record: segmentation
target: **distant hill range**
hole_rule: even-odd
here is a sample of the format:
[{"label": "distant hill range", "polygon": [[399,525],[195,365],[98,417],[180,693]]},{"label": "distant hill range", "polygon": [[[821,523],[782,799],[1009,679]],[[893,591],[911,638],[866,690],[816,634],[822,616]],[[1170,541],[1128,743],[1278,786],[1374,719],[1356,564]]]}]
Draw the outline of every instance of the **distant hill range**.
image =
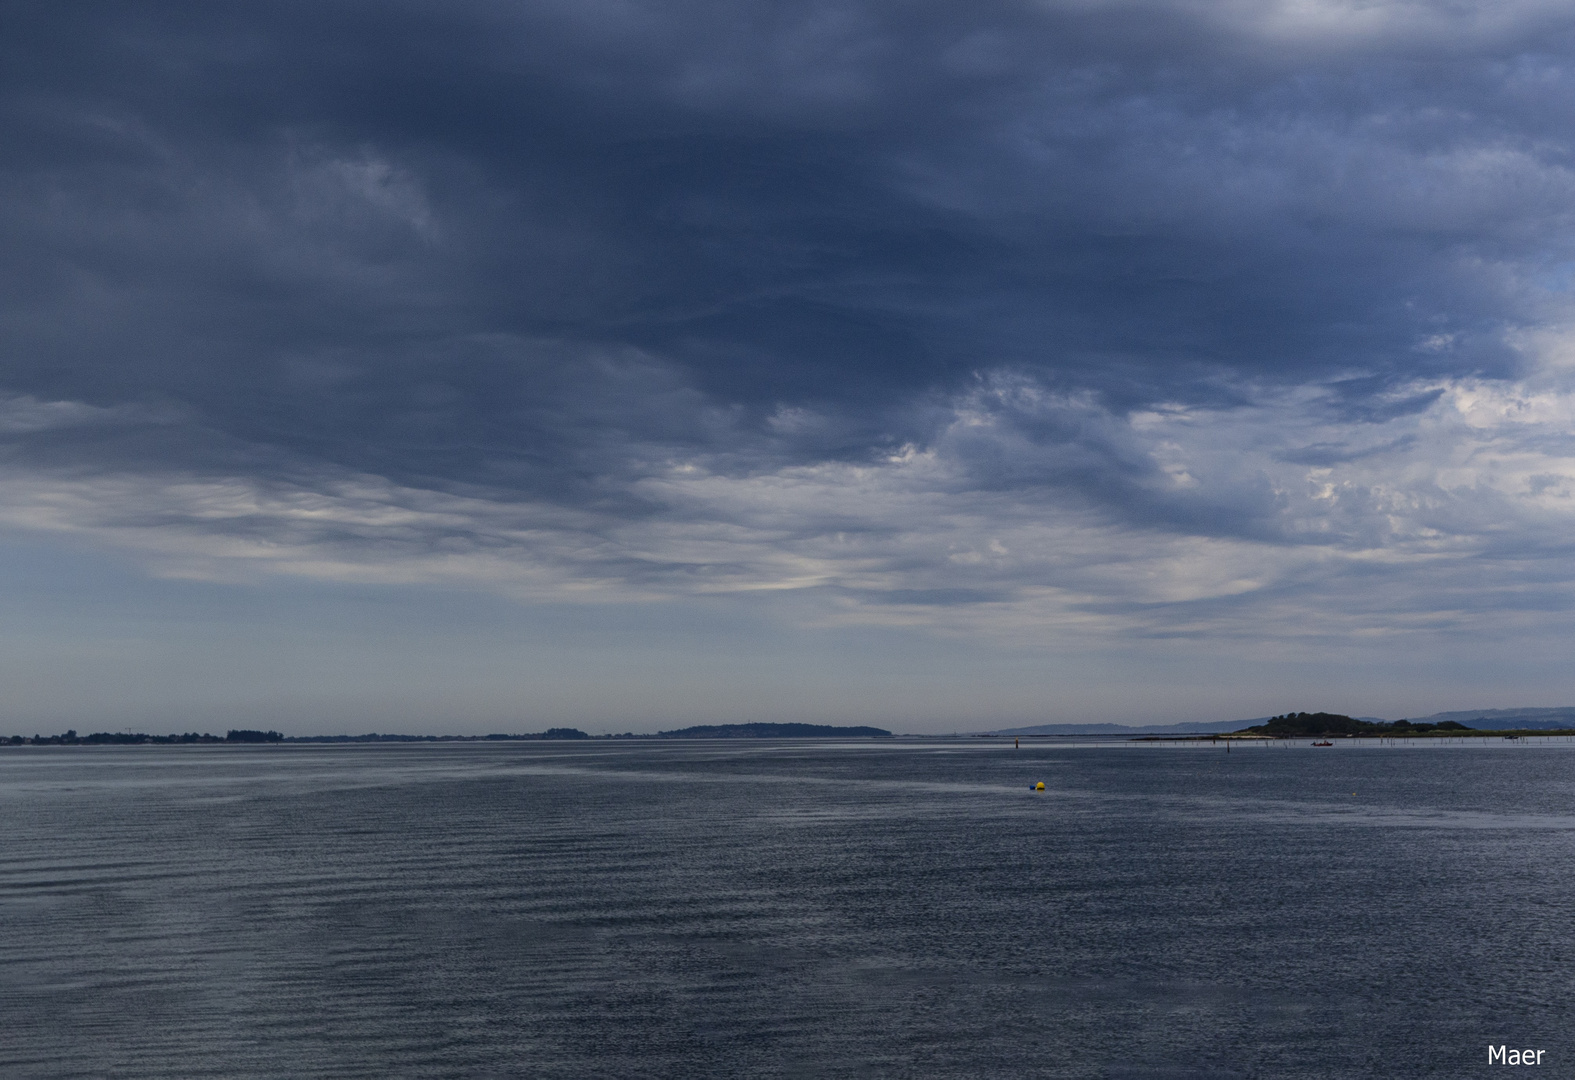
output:
[{"label": "distant hill range", "polygon": [[1420,718],[1408,718],[1414,723],[1438,723],[1452,721],[1473,729],[1484,730],[1512,730],[1575,729],[1575,706],[1568,707],[1472,710],[1443,712]]},{"label": "distant hill range", "polygon": [[830,737],[892,737],[891,731],[867,726],[837,726],[800,723],[748,723],[742,724],[696,726],[657,733],[657,738],[799,738]]}]

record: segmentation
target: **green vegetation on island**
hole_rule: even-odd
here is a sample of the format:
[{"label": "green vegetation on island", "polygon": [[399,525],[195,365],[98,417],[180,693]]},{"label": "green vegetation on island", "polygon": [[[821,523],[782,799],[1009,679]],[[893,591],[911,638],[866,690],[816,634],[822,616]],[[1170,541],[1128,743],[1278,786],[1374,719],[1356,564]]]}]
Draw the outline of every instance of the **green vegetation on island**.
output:
[{"label": "green vegetation on island", "polygon": [[1455,720],[1444,720],[1436,723],[1418,722],[1402,719],[1391,722],[1359,719],[1341,714],[1295,712],[1269,718],[1265,722],[1237,731],[1235,735],[1277,738],[1362,737],[1477,736],[1575,734],[1575,731],[1563,730],[1510,731],[1475,729]]},{"label": "green vegetation on island", "polygon": [[1244,729],[1243,733],[1267,735],[1277,737],[1297,737],[1411,734],[1435,730],[1470,731],[1465,725],[1452,721],[1446,721],[1440,724],[1415,724],[1405,720],[1390,722],[1360,720],[1343,714],[1295,712],[1273,717],[1264,723]]}]

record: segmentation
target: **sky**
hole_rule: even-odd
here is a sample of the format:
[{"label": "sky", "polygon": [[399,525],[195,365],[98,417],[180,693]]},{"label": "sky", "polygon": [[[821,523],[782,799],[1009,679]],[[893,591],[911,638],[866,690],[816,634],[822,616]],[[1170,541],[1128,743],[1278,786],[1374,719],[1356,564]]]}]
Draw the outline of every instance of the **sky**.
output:
[{"label": "sky", "polygon": [[350,732],[649,731],[694,723],[809,721],[938,733],[1031,723],[1216,721],[1308,709],[1381,716],[1575,703],[1575,9],[1563,3],[1288,0],[738,2],[620,0],[9,3],[0,50],[0,734],[81,730]]}]

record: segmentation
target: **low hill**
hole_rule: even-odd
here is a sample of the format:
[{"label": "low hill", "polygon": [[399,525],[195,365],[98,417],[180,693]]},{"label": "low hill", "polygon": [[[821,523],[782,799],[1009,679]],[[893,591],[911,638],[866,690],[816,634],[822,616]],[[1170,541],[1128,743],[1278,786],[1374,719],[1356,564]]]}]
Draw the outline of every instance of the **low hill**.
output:
[{"label": "low hill", "polygon": [[724,725],[704,725],[657,733],[657,738],[803,738],[826,737],[892,737],[891,731],[867,726],[838,726],[801,723],[747,723]]},{"label": "low hill", "polygon": [[981,735],[1006,737],[1198,735],[1245,733],[1291,737],[1315,737],[1327,735],[1396,735],[1469,730],[1486,732],[1575,730],[1575,706],[1552,708],[1496,709],[1446,711],[1423,717],[1388,721],[1373,716],[1355,717],[1326,713],[1288,713],[1281,716],[1222,722],[1186,722],[1167,725],[1131,725],[1111,723],[1057,723],[990,730]]}]

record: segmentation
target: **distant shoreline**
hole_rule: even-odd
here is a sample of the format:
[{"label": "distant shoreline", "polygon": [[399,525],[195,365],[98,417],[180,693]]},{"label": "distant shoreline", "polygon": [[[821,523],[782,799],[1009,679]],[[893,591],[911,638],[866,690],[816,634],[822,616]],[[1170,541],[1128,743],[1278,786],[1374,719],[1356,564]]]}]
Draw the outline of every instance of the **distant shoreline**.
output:
[{"label": "distant shoreline", "polygon": [[55,745],[244,745],[492,742],[651,739],[765,738],[894,738],[892,731],[866,726],[837,726],[792,723],[764,724],[710,725],[643,734],[632,733],[592,735],[575,728],[550,728],[543,732],[472,735],[379,734],[287,736],[273,730],[231,729],[222,736],[206,733],[163,734],[98,732],[79,736],[74,729],[58,735],[13,736],[0,739],[0,747]]},{"label": "distant shoreline", "polygon": [[1138,742],[1264,742],[1321,739],[1373,740],[1463,738],[1519,738],[1549,736],[1575,736],[1575,729],[1465,729],[1428,731],[1397,731],[1353,734],[1331,733],[1265,734],[1246,732],[1158,734],[1154,733],[1135,733],[1128,735],[1105,733],[1078,733],[1023,735],[1018,736],[987,734],[968,736],[972,738],[1009,740],[1104,740]]},{"label": "distant shoreline", "polygon": [[1131,741],[1161,741],[1252,742],[1293,741],[1311,739],[1339,739],[1363,741],[1474,738],[1504,738],[1515,739],[1546,736],[1575,736],[1575,729],[1464,729],[1460,730],[1409,731],[1352,734],[1332,733],[1302,734],[1263,734],[1244,732],[1191,736],[1146,735],[1132,737]]}]

